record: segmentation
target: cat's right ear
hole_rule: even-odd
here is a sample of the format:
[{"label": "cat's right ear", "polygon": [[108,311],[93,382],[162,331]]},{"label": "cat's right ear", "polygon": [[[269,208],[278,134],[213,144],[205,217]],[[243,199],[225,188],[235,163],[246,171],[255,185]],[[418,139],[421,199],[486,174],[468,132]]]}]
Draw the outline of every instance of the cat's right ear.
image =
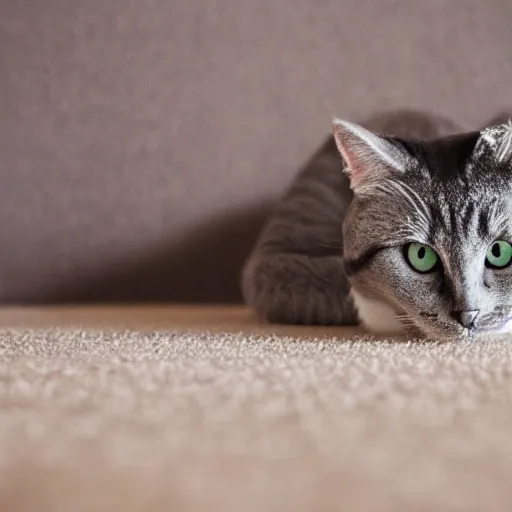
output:
[{"label": "cat's right ear", "polygon": [[336,119],[333,123],[333,132],[337,147],[346,164],[346,171],[349,175],[351,186],[355,193],[375,184],[394,173],[401,173],[405,171],[407,159],[411,157],[406,151],[387,139],[371,132],[359,125],[342,120]]}]

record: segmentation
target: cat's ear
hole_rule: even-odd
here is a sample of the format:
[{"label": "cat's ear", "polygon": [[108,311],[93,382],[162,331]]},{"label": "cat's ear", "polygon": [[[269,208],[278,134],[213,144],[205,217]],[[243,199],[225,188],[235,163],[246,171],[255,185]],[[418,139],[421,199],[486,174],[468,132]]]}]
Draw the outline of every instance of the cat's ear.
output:
[{"label": "cat's ear", "polygon": [[510,161],[512,158],[512,120],[507,120],[509,121],[496,125],[490,126],[481,131],[474,152],[475,157],[479,157],[486,153],[499,163]]},{"label": "cat's ear", "polygon": [[346,171],[349,176],[352,189],[356,192],[364,187],[375,184],[393,173],[401,173],[405,171],[407,159],[411,157],[406,151],[389,140],[370,131],[359,125],[342,120],[336,119],[333,123],[333,132],[337,147],[346,164]]}]

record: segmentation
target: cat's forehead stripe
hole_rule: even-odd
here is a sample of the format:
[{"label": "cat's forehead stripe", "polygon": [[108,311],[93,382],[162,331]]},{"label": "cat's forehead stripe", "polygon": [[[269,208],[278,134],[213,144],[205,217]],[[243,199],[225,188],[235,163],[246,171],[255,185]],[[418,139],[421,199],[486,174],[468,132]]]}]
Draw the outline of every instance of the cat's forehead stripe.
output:
[{"label": "cat's forehead stripe", "polygon": [[488,236],[490,231],[489,220],[488,212],[483,209],[482,208],[479,212],[478,218],[477,231],[479,236],[482,237]]},{"label": "cat's forehead stripe", "polygon": [[432,205],[432,223],[429,236],[433,242],[442,245],[446,244],[450,241],[456,244],[462,244],[468,242],[475,243],[477,240],[486,241],[491,237],[498,235],[499,231],[503,229],[502,222],[498,219],[504,217],[498,212],[504,212],[503,208],[499,205],[485,201],[476,204],[470,200],[466,201],[461,199],[461,200],[452,204]]}]

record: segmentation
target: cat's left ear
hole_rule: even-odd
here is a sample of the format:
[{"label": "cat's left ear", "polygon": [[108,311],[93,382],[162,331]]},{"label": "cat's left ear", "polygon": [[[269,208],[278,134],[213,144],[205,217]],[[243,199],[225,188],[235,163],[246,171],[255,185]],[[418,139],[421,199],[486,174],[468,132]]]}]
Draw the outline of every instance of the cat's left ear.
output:
[{"label": "cat's left ear", "polygon": [[346,164],[346,171],[349,176],[351,187],[356,193],[362,189],[375,184],[394,173],[404,173],[407,161],[411,156],[406,150],[390,140],[374,133],[356,124],[336,119],[333,124],[333,132],[337,147]]}]

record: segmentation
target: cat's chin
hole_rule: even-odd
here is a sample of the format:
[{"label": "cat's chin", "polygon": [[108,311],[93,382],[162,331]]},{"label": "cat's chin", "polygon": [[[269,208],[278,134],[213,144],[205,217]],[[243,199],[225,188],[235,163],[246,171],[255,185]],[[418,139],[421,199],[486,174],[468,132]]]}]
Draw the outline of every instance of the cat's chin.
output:
[{"label": "cat's chin", "polygon": [[367,297],[353,288],[350,293],[362,325],[373,334],[396,336],[402,337],[406,335],[427,340],[444,341],[454,340],[463,341],[476,341],[494,338],[512,337],[512,319],[508,320],[498,327],[495,323],[492,327],[471,330],[454,327],[446,324],[444,330],[442,326],[421,325],[421,319],[416,323],[404,324],[398,319],[399,315],[391,305],[384,301]]},{"label": "cat's chin", "polygon": [[512,337],[512,319],[507,319],[500,323],[493,322],[491,325],[481,325],[471,329],[464,328],[456,329],[447,329],[431,327],[418,327],[426,334],[422,337],[429,340],[436,340],[476,341],[481,341],[495,339],[503,339]]},{"label": "cat's chin", "polygon": [[471,330],[465,329],[458,332],[448,332],[440,330],[424,329],[423,334],[419,336],[427,341],[447,341],[476,342],[497,339],[503,339],[512,337],[512,331],[508,328],[501,329],[491,329]]}]

